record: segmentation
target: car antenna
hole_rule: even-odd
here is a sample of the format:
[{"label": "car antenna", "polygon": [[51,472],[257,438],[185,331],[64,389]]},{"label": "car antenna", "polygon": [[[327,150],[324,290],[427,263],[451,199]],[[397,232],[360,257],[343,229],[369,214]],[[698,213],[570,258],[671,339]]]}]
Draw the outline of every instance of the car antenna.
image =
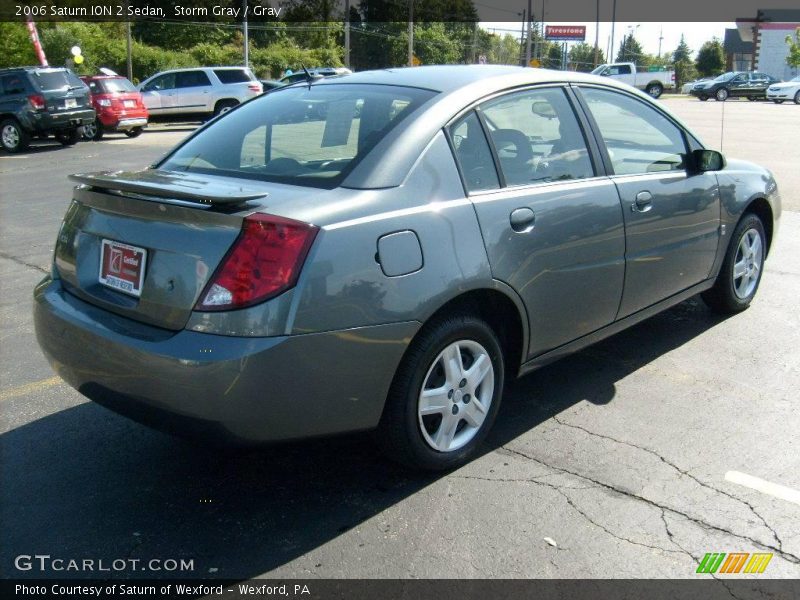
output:
[{"label": "car antenna", "polygon": [[317,79],[322,78],[318,75],[316,76],[309,72],[309,71],[302,62],[301,66],[306,77],[306,81],[308,82],[309,88],[310,89],[311,84]]}]

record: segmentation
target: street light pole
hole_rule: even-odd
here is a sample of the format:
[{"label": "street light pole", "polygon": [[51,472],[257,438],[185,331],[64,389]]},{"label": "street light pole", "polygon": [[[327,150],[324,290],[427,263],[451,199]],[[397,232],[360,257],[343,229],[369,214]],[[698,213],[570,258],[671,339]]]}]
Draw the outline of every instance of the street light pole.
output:
[{"label": "street light pole", "polygon": [[344,59],[345,67],[350,68],[350,0],[345,0],[345,12],[344,35],[345,48],[344,55]]},{"label": "street light pole", "polygon": [[596,68],[598,66],[599,52],[599,14],[600,0],[596,0],[596,32],[593,63],[593,68]]},{"label": "street light pole", "polygon": [[243,12],[243,31],[244,53],[244,66],[249,68],[249,33],[248,29],[247,8],[247,0],[242,0]]},{"label": "street light pole", "polygon": [[532,0],[528,0],[527,7],[527,12],[528,16],[527,23],[526,55],[525,66],[530,66],[531,58],[532,58],[531,53],[532,33],[531,29],[532,17]]},{"label": "street light pole", "polygon": [[612,7],[612,25],[610,47],[610,51],[609,62],[612,63],[615,61],[615,56],[616,54],[614,50],[615,33],[616,17],[616,0],[613,0]]},{"label": "street light pole", "polygon": [[408,33],[408,67],[414,66],[414,48],[414,38],[413,40],[414,33],[413,29],[414,7],[414,0],[409,0],[409,10]]}]

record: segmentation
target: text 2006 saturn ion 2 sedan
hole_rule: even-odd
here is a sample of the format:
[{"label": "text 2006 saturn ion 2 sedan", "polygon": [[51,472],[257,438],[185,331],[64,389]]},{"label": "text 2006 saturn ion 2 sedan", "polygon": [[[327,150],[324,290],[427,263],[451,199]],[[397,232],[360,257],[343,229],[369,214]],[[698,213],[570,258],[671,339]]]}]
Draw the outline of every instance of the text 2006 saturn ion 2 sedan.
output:
[{"label": "text 2006 saturn ion 2 sedan", "polygon": [[52,272],[35,290],[35,324],[40,345],[58,374],[91,400],[156,427],[248,442],[276,441],[370,429],[394,459],[427,469],[450,468],[471,457],[497,416],[505,377],[520,375],[633,324],[700,292],[712,308],[730,312],[745,309],[756,293],[781,210],[773,175],[761,167],[724,158],[704,145],[663,107],[630,87],[587,75],[515,67],[445,66],[379,71],[296,84],[243,104],[198,131],[148,170],[72,176],[79,183],[58,235]]}]

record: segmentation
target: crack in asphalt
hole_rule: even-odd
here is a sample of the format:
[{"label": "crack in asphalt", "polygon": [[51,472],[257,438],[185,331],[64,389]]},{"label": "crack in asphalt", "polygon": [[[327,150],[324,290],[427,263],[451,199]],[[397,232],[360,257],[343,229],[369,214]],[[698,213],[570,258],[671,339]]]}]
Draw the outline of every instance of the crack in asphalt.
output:
[{"label": "crack in asphalt", "polygon": [[5,253],[7,252],[0,251],[0,257],[11,261],[22,266],[34,269],[46,274],[50,273],[48,270],[39,266],[22,260],[12,255]]},{"label": "crack in asphalt", "polygon": [[774,529],[749,501],[707,483],[680,467],[652,449],[610,436],[592,431],[584,427],[566,422],[558,418],[558,415],[551,418],[560,425],[576,429],[584,432],[589,435],[609,440],[621,445],[625,445],[648,453],[656,457],[661,461],[682,475],[689,478],[702,487],[723,495],[731,499],[739,502],[747,506],[752,513],[761,521],[765,528],[769,530],[779,549],[783,553],[783,541]]},{"label": "crack in asphalt", "polygon": [[690,515],[676,508],[662,505],[655,501],[632,492],[601,481],[580,473],[549,464],[533,456],[506,446],[501,446],[502,449],[511,454],[537,463],[543,466],[584,480],[615,493],[640,501],[657,509],[667,511],[682,517],[704,529],[717,532],[747,541],[757,547],[772,551],[788,562],[795,564],[800,564],[800,558],[776,546],[762,542],[719,526],[711,524]]}]

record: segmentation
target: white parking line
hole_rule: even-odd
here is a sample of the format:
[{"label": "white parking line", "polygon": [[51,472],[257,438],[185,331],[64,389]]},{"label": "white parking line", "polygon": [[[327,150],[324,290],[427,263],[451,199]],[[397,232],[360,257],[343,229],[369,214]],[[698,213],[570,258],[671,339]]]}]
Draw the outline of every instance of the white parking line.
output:
[{"label": "white parking line", "polygon": [[800,491],[795,490],[778,484],[772,483],[750,475],[736,471],[728,471],[725,475],[725,480],[734,483],[756,490],[765,494],[791,502],[800,505]]}]

